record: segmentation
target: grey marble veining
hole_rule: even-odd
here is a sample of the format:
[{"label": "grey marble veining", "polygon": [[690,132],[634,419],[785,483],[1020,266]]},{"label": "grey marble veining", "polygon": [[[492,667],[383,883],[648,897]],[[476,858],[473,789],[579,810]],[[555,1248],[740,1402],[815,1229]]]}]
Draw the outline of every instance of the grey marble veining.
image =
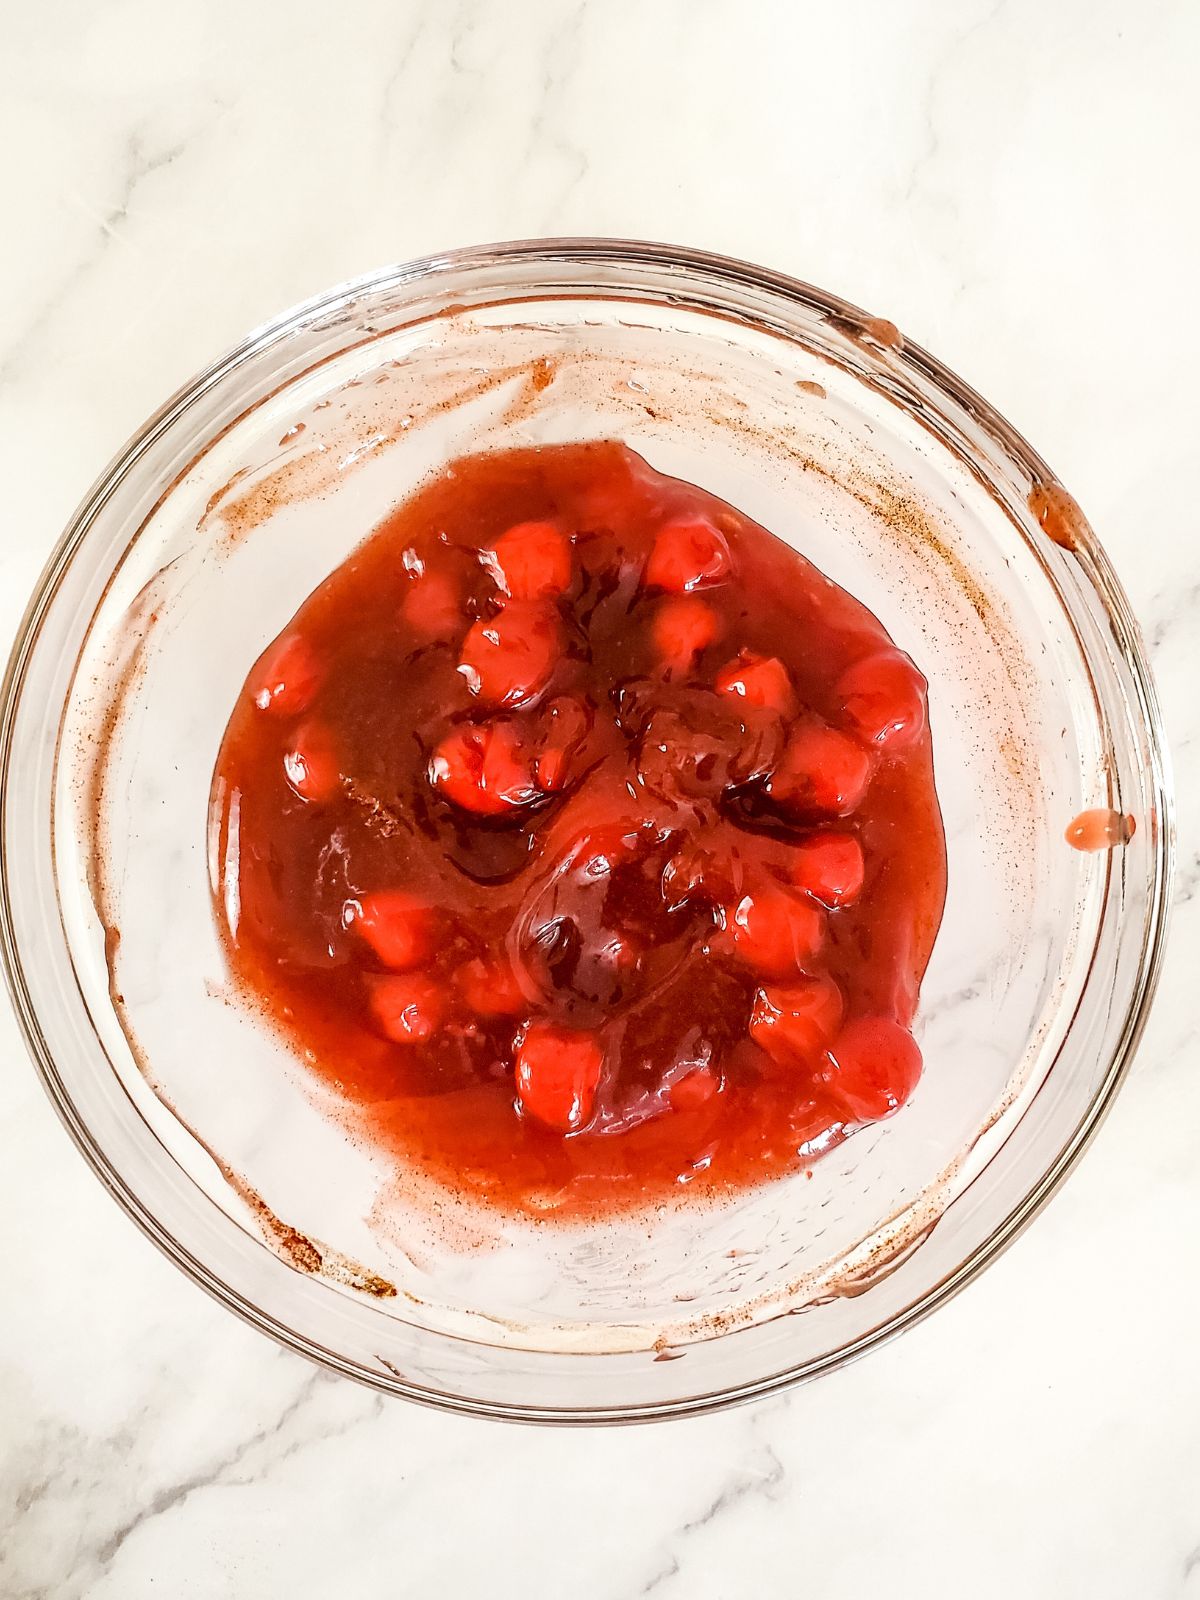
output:
[{"label": "grey marble veining", "polygon": [[556,232],[607,232],[712,246],[797,273],[890,318],[974,383],[1034,441],[1083,503],[1122,575],[1150,642],[1174,747],[1182,863],[1166,980],[1134,1072],[1094,1148],[1042,1219],[978,1284],[920,1328],[851,1369],[791,1395],[708,1420],[590,1433],[498,1427],[387,1403],[274,1347],[189,1285],[118,1212],[72,1150],[29,1068],[8,1006],[0,1008],[0,1592],[12,1600],[460,1594],[726,1600],[772,1595],[1173,1600],[1200,1592],[1199,1162],[1200,1042],[1193,972],[1200,949],[1200,712],[1195,691],[1200,554],[1195,503],[1200,322],[1192,313],[1200,224],[1187,184],[1199,142],[1200,9],[1186,0],[998,0],[842,7],[720,0],[525,0],[517,6],[365,0],[348,23],[310,0],[168,6],[20,7],[6,20],[0,94],[6,246],[0,258],[0,631],[6,639],[70,509],[123,438],[190,373],[281,306],[373,265],[460,243]]}]

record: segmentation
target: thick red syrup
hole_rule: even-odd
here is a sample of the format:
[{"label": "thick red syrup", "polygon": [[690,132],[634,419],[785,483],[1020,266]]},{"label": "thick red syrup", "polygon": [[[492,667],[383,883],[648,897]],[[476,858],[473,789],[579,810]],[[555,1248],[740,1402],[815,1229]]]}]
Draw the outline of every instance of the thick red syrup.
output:
[{"label": "thick red syrup", "polygon": [[905,1103],[922,1070],[910,1027],[945,898],[945,857],[921,675],[865,608],[773,535],[698,488],[658,475],[626,447],[601,442],[460,459],[400,508],[321,585],[253,667],[230,720],[215,770],[215,905],[234,971],[321,1076],[367,1113],[376,1136],[445,1183],[501,1206],[573,1214],[661,1199],[685,1185],[719,1193],[795,1169]]}]

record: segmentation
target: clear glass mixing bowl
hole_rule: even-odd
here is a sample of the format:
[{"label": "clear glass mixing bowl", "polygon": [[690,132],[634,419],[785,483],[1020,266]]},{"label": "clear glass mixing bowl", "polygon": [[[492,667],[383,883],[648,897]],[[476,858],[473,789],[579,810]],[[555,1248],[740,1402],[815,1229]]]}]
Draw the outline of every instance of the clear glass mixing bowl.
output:
[{"label": "clear glass mixing bowl", "polygon": [[[151,420],[100,479],[55,550],[21,628],[2,693],[3,954],[17,1010],[50,1096],[104,1184],[175,1262],[223,1302],[288,1345],[377,1388],[477,1413],[543,1420],[614,1420],[696,1412],[831,1369],[928,1313],[983,1267],[1045,1201],[1089,1139],[1129,1064],[1160,965],[1171,851],[1170,804],[1161,724],[1140,638],[1102,549],[1043,462],[984,401],[892,327],[808,286],[741,263],[659,246],[567,239],[465,251],[379,272],[287,313],[194,380]],[[909,1107],[797,1175],[708,1210],[689,1201],[583,1228],[523,1221],[477,1211],[395,1169],[228,982],[210,910],[205,808],[218,739],[247,667],[316,584],[428,473],[465,450],[587,438],[620,437],[661,468],[721,495],[795,545],[873,610],[926,672],[949,855],[949,898],[918,1021],[927,1071]],[[1092,854],[1068,848],[1063,828],[1086,807],[1112,808],[1137,823],[1127,844]]]}]

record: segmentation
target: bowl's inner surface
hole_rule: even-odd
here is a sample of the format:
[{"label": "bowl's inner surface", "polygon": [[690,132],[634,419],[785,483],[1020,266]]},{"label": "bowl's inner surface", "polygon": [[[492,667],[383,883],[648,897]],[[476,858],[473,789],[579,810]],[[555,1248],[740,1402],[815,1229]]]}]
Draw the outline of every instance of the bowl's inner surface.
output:
[{"label": "bowl's inner surface", "polygon": [[[926,1230],[970,1177],[973,1141],[998,1112],[1014,1118],[1044,1079],[1086,978],[1107,861],[1066,849],[1062,829],[1084,805],[1108,803],[1108,777],[1088,672],[1036,548],[953,455],[876,390],[802,346],[669,306],[583,298],[461,310],[371,337],[293,381],[242,416],[187,470],[143,526],[98,611],[68,708],[56,789],[55,850],[65,925],[85,997],[127,1091],[191,1178],[239,1223],[303,1269],[321,1255],[320,1276],[407,1323],[527,1349],[613,1351],[671,1345],[806,1306],[811,1338]],[[689,1201],[583,1230],[487,1214],[396,1169],[229,984],[211,915],[204,812],[218,741],[249,664],[302,601],[393,505],[451,457],[472,450],[607,436],[626,441],[661,469],[719,494],[788,541],[873,610],[928,676],[938,789],[949,843],[949,900],[917,1021],[927,1072],[911,1104],[889,1124],[864,1130],[810,1170],[708,1210]]]},{"label": "bowl's inner surface", "polygon": [[[1055,544],[1032,512],[1048,472],[1003,422],[888,325],[754,268],[657,247],[568,240],[482,251],[386,272],[293,312],[195,381],[132,442],[85,503],[47,570],[15,651],[0,710],[0,939],[20,1018],[54,1103],[110,1190],[177,1263],[234,1309],[297,1349],[382,1388],[488,1414],[562,1420],[668,1415],[746,1396],[834,1366],[930,1309],[994,1255],[1064,1174],[1121,1080],[1158,968],[1170,856],[1169,803],[1154,693],[1123,598],[1085,526]],[[872,610],[928,676],[936,773],[949,853],[949,898],[917,1022],[926,1075],[902,1114],[859,1133],[809,1170],[707,1210],[683,1189],[673,1205],[583,1228],[531,1221],[490,1214],[399,1169],[230,985],[210,908],[206,804],[218,743],[248,666],[317,584],[424,478],[467,451],[602,437],[621,439],[660,469],[715,492],[788,541]],[[1087,856],[1065,846],[1063,827],[1091,805],[1133,813],[1138,829],[1124,849]]]}]

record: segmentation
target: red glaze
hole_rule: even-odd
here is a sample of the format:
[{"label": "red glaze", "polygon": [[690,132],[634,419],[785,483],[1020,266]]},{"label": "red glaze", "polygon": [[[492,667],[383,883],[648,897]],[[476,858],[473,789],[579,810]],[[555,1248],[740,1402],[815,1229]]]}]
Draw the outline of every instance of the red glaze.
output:
[{"label": "red glaze", "polygon": [[871,615],[770,534],[696,488],[659,476],[619,444],[587,444],[464,459],[401,508],[313,594],[251,672],[222,742],[212,797],[222,873],[213,900],[234,972],[330,1082],[362,1109],[379,1140],[453,1187],[499,1205],[576,1217],[697,1191],[725,1194],[812,1161],[859,1122],[891,1114],[911,1093],[921,1062],[908,1030],[945,898],[944,852],[921,679]]},{"label": "red glaze", "polygon": [[1133,837],[1136,830],[1135,818],[1108,808],[1100,808],[1082,812],[1074,818],[1065,831],[1065,839],[1074,848],[1081,851],[1099,851],[1127,844]]}]

